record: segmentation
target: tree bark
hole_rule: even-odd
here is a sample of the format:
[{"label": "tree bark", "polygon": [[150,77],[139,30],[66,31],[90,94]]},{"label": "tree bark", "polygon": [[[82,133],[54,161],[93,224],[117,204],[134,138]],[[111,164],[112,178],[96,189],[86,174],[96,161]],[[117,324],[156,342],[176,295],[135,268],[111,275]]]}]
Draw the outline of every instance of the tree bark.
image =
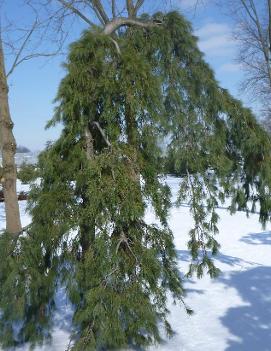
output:
[{"label": "tree bark", "polygon": [[269,25],[268,26],[269,42],[269,62],[271,67],[271,0],[269,0],[268,3],[268,21]]},{"label": "tree bark", "polygon": [[16,142],[13,133],[13,123],[11,119],[8,98],[8,89],[7,78],[5,68],[3,47],[1,37],[0,39],[0,123],[1,145],[3,175],[1,181],[2,182],[5,201],[6,227],[7,232],[11,234],[18,234],[22,229],[20,217],[18,199],[16,185],[16,181],[17,177],[16,172],[15,156],[16,148]]},{"label": "tree bark", "polygon": [[115,18],[111,21],[107,23],[106,24],[104,28],[103,33],[106,35],[110,35],[116,31],[118,29],[123,26],[137,26],[145,28],[152,27],[162,24],[162,22],[144,21],[139,20],[131,18],[120,17],[116,17],[118,18]]},{"label": "tree bark", "polygon": [[[82,254],[81,258],[84,259],[86,253],[95,239],[95,220],[90,224],[88,218],[86,221],[85,219],[79,224],[80,232],[80,242],[82,250]],[[93,135],[89,127],[90,126],[85,126],[84,132],[86,157],[89,162],[94,158],[94,140]],[[82,202],[82,206],[85,210],[89,204],[90,200],[87,194],[87,184],[81,190]]]}]

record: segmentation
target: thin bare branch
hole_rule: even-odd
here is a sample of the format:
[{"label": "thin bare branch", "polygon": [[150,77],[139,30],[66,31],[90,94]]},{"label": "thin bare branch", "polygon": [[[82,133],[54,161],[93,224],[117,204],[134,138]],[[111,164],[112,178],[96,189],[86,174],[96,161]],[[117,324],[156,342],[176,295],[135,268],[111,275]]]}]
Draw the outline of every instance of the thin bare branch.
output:
[{"label": "thin bare branch", "polygon": [[17,61],[15,65],[15,61],[7,74],[7,78],[11,75],[17,66],[18,66],[25,61],[28,61],[35,58],[39,58],[44,57],[44,58],[53,57],[61,53],[60,52],[58,49],[56,52],[48,53],[35,53],[27,55],[18,60]]},{"label": "thin bare branch", "polygon": [[134,11],[134,15],[136,16],[139,10],[143,5],[144,4],[144,0],[138,0],[136,4],[135,3]]},{"label": "thin bare branch", "polygon": [[[252,92],[251,97],[255,99],[255,97],[265,106],[266,104],[270,106],[271,86],[271,6],[271,0],[260,1],[256,0],[233,0],[226,3],[227,4],[231,18],[234,18],[236,22],[236,26],[234,30],[234,37],[239,43],[239,52],[237,57],[237,61],[242,64],[242,68],[245,72],[245,78],[242,85],[242,91],[248,92]],[[220,4],[225,3],[220,0]]]},{"label": "thin bare branch", "polygon": [[10,70],[9,71],[6,76],[8,77],[9,76],[13,73],[14,69],[18,66],[21,60],[20,58],[21,58],[22,53],[29,41],[37,25],[37,19],[36,19],[32,27],[22,44],[18,52],[12,65]]},{"label": "thin bare branch", "polygon": [[116,7],[116,1],[114,0],[112,0],[112,17],[115,18],[117,17],[116,10],[117,12]]},{"label": "thin bare branch", "polygon": [[255,18],[252,14],[251,11],[248,6],[245,0],[241,0],[241,2],[243,6],[243,7],[245,10],[247,14],[256,25],[257,25],[256,19]]},{"label": "thin bare branch", "polygon": [[100,0],[92,0],[91,3],[92,1],[93,8],[95,12],[102,20],[103,24],[107,24],[109,22],[109,18],[106,13],[102,4]]},{"label": "thin bare branch", "polygon": [[77,15],[87,23],[91,26],[95,25],[94,22],[93,22],[88,18],[80,11],[72,5],[72,4],[65,0],[56,0],[66,8],[70,9],[73,13]]}]

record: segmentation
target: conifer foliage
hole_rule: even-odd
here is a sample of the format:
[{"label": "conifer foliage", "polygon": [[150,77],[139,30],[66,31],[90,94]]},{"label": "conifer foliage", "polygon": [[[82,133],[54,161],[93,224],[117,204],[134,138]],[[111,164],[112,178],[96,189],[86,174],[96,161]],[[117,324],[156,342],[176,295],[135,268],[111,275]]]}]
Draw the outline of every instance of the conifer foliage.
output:
[{"label": "conifer foliage", "polygon": [[[153,17],[162,21],[162,25],[145,28],[131,26],[120,29],[118,33],[118,51],[112,41],[97,28],[84,33],[79,41],[71,45],[69,57],[65,66],[67,73],[60,85],[56,100],[57,108],[49,126],[62,122],[63,130],[59,139],[48,146],[39,159],[39,184],[32,186],[29,207],[33,220],[26,233],[14,241],[4,234],[1,238],[0,253],[2,260],[0,271],[0,339],[4,347],[30,342],[35,344],[49,338],[52,326],[56,290],[64,286],[73,307],[73,350],[86,350],[119,349],[128,345],[144,346],[161,340],[160,330],[163,325],[169,335],[173,332],[167,320],[167,295],[171,294],[174,300],[182,302],[188,313],[192,312],[183,303],[182,279],[178,270],[172,233],[168,225],[168,212],[171,206],[170,191],[164,182],[161,161],[164,152],[158,144],[165,137],[177,173],[182,177],[178,201],[189,201],[195,225],[190,234],[191,263],[189,273],[201,277],[205,271],[214,277],[218,272],[211,257],[218,252],[219,245],[214,236],[217,232],[218,215],[215,210],[219,202],[228,197],[232,198],[231,212],[260,204],[260,218],[263,223],[269,219],[270,203],[270,141],[249,110],[218,86],[213,74],[197,47],[197,39],[193,36],[190,24],[178,13],[172,12],[165,15],[158,13]],[[157,224],[149,224],[144,219],[147,206],[153,206],[157,219]]]}]

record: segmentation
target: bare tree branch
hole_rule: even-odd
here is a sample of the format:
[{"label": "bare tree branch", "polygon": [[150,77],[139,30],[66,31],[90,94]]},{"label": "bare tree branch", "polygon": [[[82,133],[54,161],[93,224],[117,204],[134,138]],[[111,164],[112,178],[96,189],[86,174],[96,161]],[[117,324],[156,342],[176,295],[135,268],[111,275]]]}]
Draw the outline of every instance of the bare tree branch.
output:
[{"label": "bare tree branch", "polygon": [[144,2],[144,0],[138,0],[136,4],[135,5],[134,11],[135,15],[135,17],[141,7],[143,6]]},{"label": "bare tree branch", "polygon": [[[239,44],[239,51],[237,60],[241,65],[246,74],[241,87],[242,91],[250,92],[253,100],[257,100],[261,102],[264,110],[271,111],[271,22],[271,0],[230,0],[223,6],[228,6],[229,16],[236,21],[236,25],[233,31],[234,37]],[[220,0],[220,6],[226,3]]]},{"label": "bare tree branch", "polygon": [[112,0],[112,17],[115,18],[116,18],[117,14],[116,13],[116,1],[114,0]]},{"label": "bare tree branch", "polygon": [[25,61],[28,61],[35,58],[47,57],[53,57],[59,54],[60,53],[59,49],[58,51],[50,53],[35,53],[27,55],[18,60],[17,61],[16,63],[14,62],[11,68],[7,74],[7,78],[11,75],[17,66],[18,66]]},{"label": "bare tree branch", "polygon": [[20,58],[22,54],[23,51],[28,43],[30,38],[32,35],[37,25],[37,19],[36,19],[31,29],[23,42],[21,46],[9,71],[6,75],[6,77],[7,77],[12,74],[12,73],[16,67],[17,67],[20,62]]},{"label": "bare tree branch", "polygon": [[127,26],[132,25],[137,26],[145,28],[152,27],[162,24],[162,22],[147,21],[143,21],[130,18],[120,17],[118,17],[107,23],[103,31],[103,32],[105,35],[109,35],[113,33],[122,26],[129,25]]},{"label": "bare tree branch", "polygon": [[126,0],[126,6],[128,14],[128,17],[133,17],[134,13],[134,8],[132,0]]},{"label": "bare tree branch", "polygon": [[87,18],[84,14],[72,5],[72,4],[65,0],[56,0],[60,3],[66,8],[70,9],[73,13],[77,15],[82,19],[88,24],[91,26],[95,25],[94,22],[93,22]]},{"label": "bare tree branch", "polygon": [[[268,15],[269,21],[268,29],[269,43],[269,47],[270,57],[271,55],[271,0],[268,0],[268,11],[269,17]],[[270,63],[271,65],[271,62]]]},{"label": "bare tree branch", "polygon": [[105,24],[109,22],[109,18],[106,13],[102,4],[100,1],[101,0],[92,0],[91,3],[92,1],[93,8],[97,15],[98,16],[102,19],[102,23]]}]

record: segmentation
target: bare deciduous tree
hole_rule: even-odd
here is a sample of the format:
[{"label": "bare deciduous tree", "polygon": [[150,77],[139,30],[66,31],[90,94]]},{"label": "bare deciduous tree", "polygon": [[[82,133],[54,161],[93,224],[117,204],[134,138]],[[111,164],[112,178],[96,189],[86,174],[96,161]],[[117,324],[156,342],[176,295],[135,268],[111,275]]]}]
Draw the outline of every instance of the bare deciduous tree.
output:
[{"label": "bare deciduous tree", "polygon": [[270,113],[271,105],[271,0],[230,0],[223,6],[226,6],[231,18],[235,20],[236,24],[234,31],[234,36],[239,45],[238,55],[237,59],[244,71],[246,75],[242,85],[243,90],[249,92],[253,98],[261,103],[263,107],[262,110]]},{"label": "bare deciduous tree", "polygon": [[[9,93],[8,79],[19,65],[28,60],[35,58],[54,55],[55,53],[38,52],[35,43],[33,47],[32,39],[35,32],[44,28],[44,24],[39,22],[37,15],[33,7],[27,6],[34,14],[34,19],[32,24],[23,28],[17,28],[16,23],[10,22],[9,25],[13,33],[20,32],[19,38],[15,35],[12,40],[5,41],[2,37],[5,30],[1,28],[0,31],[0,129],[1,151],[2,158],[1,175],[0,181],[3,188],[5,203],[6,225],[6,231],[11,234],[16,235],[22,231],[17,193],[16,180],[17,180],[15,159],[16,147],[16,141],[13,132],[13,123],[10,112],[8,93]],[[4,45],[13,57],[10,68],[6,71]]]}]

